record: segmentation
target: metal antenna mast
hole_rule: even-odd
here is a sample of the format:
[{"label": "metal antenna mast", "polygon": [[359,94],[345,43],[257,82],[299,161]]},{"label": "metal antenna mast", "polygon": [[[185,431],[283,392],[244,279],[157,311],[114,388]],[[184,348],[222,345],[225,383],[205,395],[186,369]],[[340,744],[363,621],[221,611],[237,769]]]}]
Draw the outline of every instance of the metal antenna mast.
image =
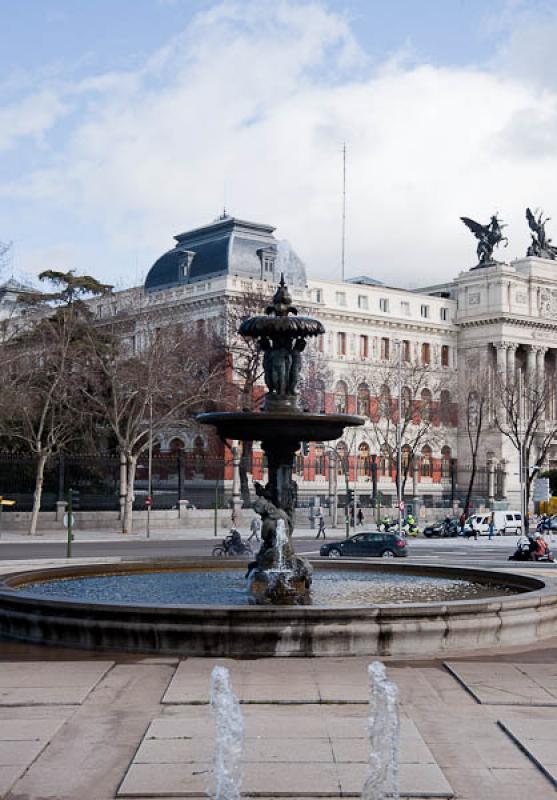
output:
[{"label": "metal antenna mast", "polygon": [[345,276],[345,240],[346,218],[346,141],[343,144],[343,171],[342,194],[342,226],[341,257],[341,278],[344,283]]}]

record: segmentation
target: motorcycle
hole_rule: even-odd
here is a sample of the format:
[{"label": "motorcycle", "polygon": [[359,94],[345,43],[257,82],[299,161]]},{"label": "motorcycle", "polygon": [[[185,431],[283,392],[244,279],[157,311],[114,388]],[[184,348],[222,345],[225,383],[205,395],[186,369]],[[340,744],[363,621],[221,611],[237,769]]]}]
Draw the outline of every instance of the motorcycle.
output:
[{"label": "motorcycle", "polygon": [[536,555],[536,544],[534,538],[528,535],[528,541],[525,541],[523,537],[518,539],[515,552],[507,559],[513,561],[534,561],[539,562],[554,563],[554,559],[549,548],[546,548],[545,553],[541,555]]},{"label": "motorcycle", "polygon": [[222,540],[222,544],[213,548],[212,555],[216,557],[223,556],[227,556],[231,557],[245,555],[252,555],[253,553],[252,549],[248,542],[242,539],[240,534],[237,530],[232,530],[231,533]]}]

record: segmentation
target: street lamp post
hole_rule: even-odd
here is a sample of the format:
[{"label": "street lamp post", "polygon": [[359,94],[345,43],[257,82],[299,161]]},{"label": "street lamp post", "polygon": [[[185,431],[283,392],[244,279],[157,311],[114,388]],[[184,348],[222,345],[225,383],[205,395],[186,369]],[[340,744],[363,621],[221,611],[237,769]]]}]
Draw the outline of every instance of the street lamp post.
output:
[{"label": "street lamp post", "polygon": [[398,339],[398,416],[396,429],[397,449],[397,493],[398,507],[399,533],[402,533],[402,440],[402,349],[402,341]]},{"label": "street lamp post", "polygon": [[149,434],[148,457],[148,483],[147,506],[146,531],[146,538],[150,538],[150,518],[152,499],[152,467],[153,445],[153,416],[152,397],[149,398]]}]

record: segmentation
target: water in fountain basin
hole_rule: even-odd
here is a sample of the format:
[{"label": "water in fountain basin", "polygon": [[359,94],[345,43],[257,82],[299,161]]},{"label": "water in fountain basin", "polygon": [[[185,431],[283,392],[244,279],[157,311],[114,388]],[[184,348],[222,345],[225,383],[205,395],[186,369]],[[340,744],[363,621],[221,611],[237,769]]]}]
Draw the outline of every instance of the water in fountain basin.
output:
[{"label": "water in fountain basin", "polygon": [[369,746],[369,759],[368,776],[364,784],[361,796],[362,800],[385,800],[388,794],[394,800],[399,800],[399,743],[400,727],[398,711],[398,689],[394,683],[387,679],[384,665],[376,660],[369,665],[368,670],[370,685],[370,699],[368,724]]},{"label": "water in fountain basin", "polygon": [[221,666],[215,666],[211,672],[210,700],[212,708],[215,714],[216,734],[214,764],[214,791],[210,793],[214,800],[240,800],[241,795],[242,773],[241,757],[243,749],[244,727],[242,715],[238,701],[231,687],[229,670]]}]

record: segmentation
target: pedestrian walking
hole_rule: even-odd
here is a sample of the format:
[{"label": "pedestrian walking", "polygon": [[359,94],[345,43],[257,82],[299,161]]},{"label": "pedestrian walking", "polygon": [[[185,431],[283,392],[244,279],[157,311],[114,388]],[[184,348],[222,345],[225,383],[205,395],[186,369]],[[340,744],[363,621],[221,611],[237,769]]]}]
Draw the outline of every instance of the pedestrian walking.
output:
[{"label": "pedestrian walking", "polygon": [[322,507],[317,511],[318,529],[317,534],[315,538],[318,539],[322,535],[323,539],[326,539],[325,525],[325,521]]},{"label": "pedestrian walking", "polygon": [[364,520],[364,515],[361,506],[358,510],[357,517],[357,522],[358,526],[363,526]]},{"label": "pedestrian walking", "polygon": [[488,528],[488,539],[491,541],[494,535],[495,529],[494,514],[492,513],[489,519]]},{"label": "pedestrian walking", "polygon": [[460,536],[464,536],[465,525],[466,521],[466,516],[464,512],[463,511],[459,518]]},{"label": "pedestrian walking", "polygon": [[261,541],[260,540],[260,536],[261,522],[259,517],[254,517],[250,524],[250,534],[247,540],[249,543],[254,537],[257,542]]}]

